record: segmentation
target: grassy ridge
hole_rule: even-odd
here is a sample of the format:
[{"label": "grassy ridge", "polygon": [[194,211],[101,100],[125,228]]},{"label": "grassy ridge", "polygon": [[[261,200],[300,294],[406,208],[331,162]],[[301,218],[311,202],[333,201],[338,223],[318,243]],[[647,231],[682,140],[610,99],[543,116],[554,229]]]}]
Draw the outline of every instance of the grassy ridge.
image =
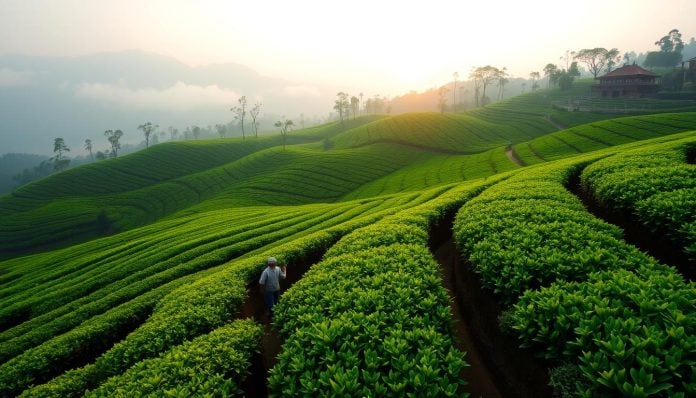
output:
[{"label": "grassy ridge", "polygon": [[434,186],[475,179],[488,177],[496,174],[513,170],[519,167],[506,156],[504,148],[500,147],[482,153],[469,155],[450,155],[434,154],[422,161],[403,167],[388,175],[366,184],[344,196],[344,199],[352,199],[425,189]]},{"label": "grassy ridge", "polygon": [[519,124],[511,123],[506,120],[496,122],[492,120],[487,120],[467,114],[409,113],[380,120],[352,129],[337,135],[331,140],[336,148],[347,148],[382,142],[394,142],[442,152],[457,154],[477,153],[512,142],[522,142],[555,130],[551,124]]},{"label": "grassy ridge", "polygon": [[696,129],[696,113],[691,113],[671,113],[652,115],[624,117],[587,124],[575,127],[534,139],[528,142],[513,145],[513,150],[526,166],[546,161],[556,160],[613,146]]},{"label": "grassy ridge", "polygon": [[[292,146],[285,149],[278,147],[258,151],[233,162],[197,173],[124,193],[78,198],[57,199],[38,208],[9,214],[0,223],[0,251],[21,249],[69,238],[80,232],[95,233],[98,227],[97,216],[100,211],[104,211],[112,228],[124,230],[149,223],[167,215],[190,207],[210,198],[216,199],[199,206],[197,211],[233,206],[262,204],[283,205],[332,201],[363,184],[377,178],[419,158],[424,152],[412,148],[393,146],[383,146],[327,152]],[[53,180],[47,178],[42,185],[47,190],[52,187]],[[38,217],[44,217],[45,223],[30,223]]]}]

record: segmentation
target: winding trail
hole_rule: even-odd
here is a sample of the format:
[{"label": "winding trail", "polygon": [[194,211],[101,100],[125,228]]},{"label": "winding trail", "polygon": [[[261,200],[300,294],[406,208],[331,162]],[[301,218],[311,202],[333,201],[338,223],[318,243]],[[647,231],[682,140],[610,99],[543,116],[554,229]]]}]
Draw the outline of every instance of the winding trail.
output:
[{"label": "winding trail", "polygon": [[[278,355],[281,349],[282,341],[281,336],[272,326],[272,318],[266,315],[266,311],[264,299],[259,289],[258,279],[247,285],[248,296],[241,309],[241,318],[252,318],[258,323],[264,326],[264,334],[261,339],[260,352],[254,354],[251,360],[250,373],[242,384],[245,397],[267,397],[269,392],[267,382],[270,369],[276,364]],[[301,279],[307,270],[321,259],[325,250],[314,253],[310,253],[302,262],[287,264],[287,278],[281,282],[281,295],[296,282]]]},{"label": "winding trail", "polygon": [[524,162],[517,156],[513,150],[512,145],[508,145],[505,151],[507,156],[509,160],[516,164],[520,166],[525,166]]}]

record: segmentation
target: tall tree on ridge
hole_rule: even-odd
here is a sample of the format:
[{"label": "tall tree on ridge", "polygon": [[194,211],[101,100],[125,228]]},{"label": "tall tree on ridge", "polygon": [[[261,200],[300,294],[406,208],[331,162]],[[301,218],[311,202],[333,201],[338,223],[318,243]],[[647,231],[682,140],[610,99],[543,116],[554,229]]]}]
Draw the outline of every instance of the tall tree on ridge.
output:
[{"label": "tall tree on ridge", "polygon": [[348,97],[350,95],[344,92],[338,92],[337,95],[338,99],[335,101],[333,109],[337,111],[339,115],[340,121],[343,122],[345,113],[349,106]]},{"label": "tall tree on ridge", "polygon": [[356,96],[352,96],[350,100],[350,106],[353,116],[354,121],[355,120],[356,116],[357,111],[358,113],[359,107],[359,100]]},{"label": "tall tree on ridge", "polygon": [[552,83],[553,83],[554,77],[558,70],[558,67],[554,64],[549,63],[543,68],[544,76],[548,78],[547,88],[550,88]]},{"label": "tall tree on ridge", "polygon": [[535,91],[538,87],[537,81],[540,79],[540,72],[536,71],[532,71],[534,72],[530,72],[530,78],[532,81],[532,91]]},{"label": "tall tree on ridge", "polygon": [[259,114],[262,106],[262,102],[256,102],[250,111],[250,115],[252,119],[252,123],[254,130],[255,136],[257,139],[258,135],[258,126],[259,124],[257,120]]},{"label": "tall tree on ridge", "polygon": [[283,141],[283,149],[285,149],[286,141],[286,139],[288,132],[294,124],[293,120],[288,119],[283,120],[285,121],[278,121],[274,123],[275,128],[279,126]]},{"label": "tall tree on ridge", "polygon": [[238,120],[241,126],[243,136],[243,140],[245,137],[244,122],[246,114],[247,101],[246,96],[243,96],[238,99],[239,106],[233,107],[229,109],[235,114],[235,120]]},{"label": "tall tree on ridge", "polygon": [[474,98],[475,106],[478,107],[480,106],[479,99],[479,95],[482,83],[480,73],[477,68],[473,68],[471,72],[470,73],[469,78],[473,81],[474,87]]},{"label": "tall tree on ridge", "polygon": [[70,150],[65,143],[64,139],[59,137],[54,139],[54,148],[53,152],[57,154],[50,159],[54,161],[54,171],[61,171],[65,169],[70,164],[70,159],[64,156],[64,152],[69,152]]},{"label": "tall tree on ridge", "polygon": [[144,133],[146,141],[146,148],[149,148],[149,145],[150,137],[154,130],[158,128],[159,127],[158,125],[154,125],[150,122],[149,121],[144,124],[138,126],[138,129],[142,130]]},{"label": "tall tree on ridge", "polygon": [[112,149],[110,157],[117,157],[117,150],[120,149],[120,145],[119,141],[121,137],[125,134],[119,129],[115,130],[106,130],[104,134],[107,138],[111,145]]},{"label": "tall tree on ridge", "polygon": [[489,85],[496,81],[501,71],[497,68],[490,65],[487,65],[483,67],[477,67],[472,73],[474,77],[475,81],[479,81],[482,89],[481,98],[481,102],[477,101],[477,105],[486,105],[486,90]]},{"label": "tall tree on ridge", "polygon": [[508,75],[506,67],[502,67],[504,68],[500,69],[496,77],[499,89],[499,93],[498,100],[502,100],[504,95],[504,89],[505,85],[509,82]]},{"label": "tall tree on ridge", "polygon": [[91,160],[94,161],[94,156],[92,150],[93,148],[91,139],[86,139],[85,142],[85,149],[89,152]]}]

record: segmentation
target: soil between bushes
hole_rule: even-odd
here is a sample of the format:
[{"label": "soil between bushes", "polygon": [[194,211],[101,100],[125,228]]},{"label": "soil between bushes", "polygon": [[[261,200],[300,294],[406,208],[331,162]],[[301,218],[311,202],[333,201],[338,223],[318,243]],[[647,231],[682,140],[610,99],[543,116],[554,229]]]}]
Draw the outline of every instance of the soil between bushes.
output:
[{"label": "soil between bushes", "polygon": [[457,347],[467,352],[466,359],[470,365],[461,375],[468,383],[465,389],[474,398],[502,397],[537,398],[552,396],[552,390],[548,385],[548,371],[539,360],[535,359],[531,351],[520,349],[516,338],[501,331],[498,324],[498,318],[503,310],[492,293],[483,289],[478,275],[461,259],[452,237],[453,214],[431,229],[430,247],[443,272],[444,285],[448,290],[452,299],[452,313],[455,321],[454,330]]}]

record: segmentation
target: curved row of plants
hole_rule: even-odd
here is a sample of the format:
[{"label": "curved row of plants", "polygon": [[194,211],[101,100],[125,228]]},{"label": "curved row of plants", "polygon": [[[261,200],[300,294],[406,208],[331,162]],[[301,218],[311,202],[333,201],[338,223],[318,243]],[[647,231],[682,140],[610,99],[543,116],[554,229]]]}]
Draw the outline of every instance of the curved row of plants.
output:
[{"label": "curved row of plants", "polygon": [[504,118],[500,120],[485,120],[468,113],[447,114],[429,113],[408,113],[387,118],[352,129],[337,135],[331,140],[336,148],[349,148],[379,142],[392,142],[426,148],[433,150],[457,154],[468,154],[481,152],[513,142],[522,142],[555,130],[550,124],[521,123],[516,119]]},{"label": "curved row of plants", "polygon": [[[332,201],[365,183],[376,179],[418,159],[423,152],[414,148],[380,146],[328,152],[293,146],[284,150],[280,147],[261,150],[227,164],[189,175],[128,191],[111,194],[58,198],[34,208],[10,210],[0,220],[0,252],[18,250],[68,240],[76,235],[86,235],[125,230],[150,223],[163,217],[198,204],[208,212],[215,204],[228,206],[281,205],[292,205]],[[57,175],[36,183],[37,187],[49,193],[56,183]],[[37,218],[45,221],[41,223],[32,223]],[[218,200],[207,202],[211,197]]]},{"label": "curved row of plants", "polygon": [[682,249],[692,262],[696,263],[696,165],[687,163],[688,155],[696,152],[696,142],[692,140],[687,142],[668,143],[621,153],[595,163],[586,168],[581,175],[581,184],[583,189],[591,194],[600,205],[611,212],[628,215],[651,231],[655,237],[666,237],[677,247]]},{"label": "curved row of plants", "polygon": [[[485,286],[495,291],[511,309],[506,318],[518,335],[523,346],[531,347],[555,367],[550,379],[556,389],[570,396],[690,396],[696,391],[693,365],[696,361],[696,310],[693,304],[696,297],[696,287],[684,281],[673,268],[662,265],[623,241],[621,230],[589,215],[577,198],[564,188],[570,177],[603,154],[598,154],[523,171],[489,189],[462,207],[455,220],[455,237],[462,253],[480,275]],[[655,150],[656,146],[647,144],[645,151]]]},{"label": "curved row of plants", "polygon": [[433,155],[424,160],[401,168],[394,172],[366,184],[344,196],[344,199],[352,199],[425,189],[434,186],[487,177],[519,168],[519,166],[508,159],[502,146],[485,152],[469,155]]},{"label": "curved row of plants", "polygon": [[348,396],[462,396],[460,372],[465,365],[463,354],[454,348],[452,340],[451,319],[448,295],[442,284],[439,268],[428,249],[428,230],[431,225],[481,190],[484,185],[479,183],[461,185],[428,202],[386,218],[375,224],[356,230],[339,240],[305,276],[283,295],[277,307],[274,323],[284,340],[278,363],[271,371],[269,381],[272,395],[295,396],[339,395]]},{"label": "curved row of plants", "polygon": [[122,374],[109,379],[99,387],[86,393],[86,397],[173,396],[178,397],[207,396],[225,397],[242,395],[241,387],[249,368],[253,352],[259,349],[263,328],[251,320],[238,320],[175,347],[159,356],[139,362]]},{"label": "curved row of plants", "polygon": [[680,132],[696,129],[696,111],[687,113],[670,113],[625,117],[595,122],[574,127],[541,137],[527,142],[514,145],[513,148],[518,157],[527,165],[537,164],[546,161],[556,160],[579,154],[606,148],[611,146],[664,136]]}]

